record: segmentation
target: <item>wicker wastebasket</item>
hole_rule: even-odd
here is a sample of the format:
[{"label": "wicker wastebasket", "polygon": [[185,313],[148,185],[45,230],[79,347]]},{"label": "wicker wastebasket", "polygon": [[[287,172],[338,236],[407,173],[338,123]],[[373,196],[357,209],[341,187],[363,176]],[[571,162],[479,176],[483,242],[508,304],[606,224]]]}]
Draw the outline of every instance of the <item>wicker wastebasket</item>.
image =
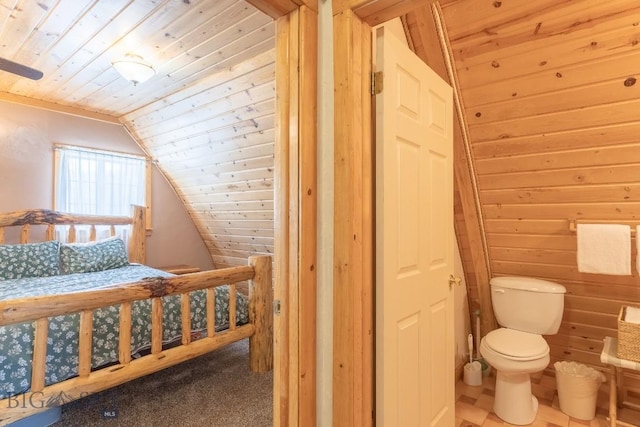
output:
[{"label": "wicker wastebasket", "polygon": [[625,321],[627,306],[622,306],[618,316],[618,337],[617,358],[640,362],[640,324],[632,323]]}]

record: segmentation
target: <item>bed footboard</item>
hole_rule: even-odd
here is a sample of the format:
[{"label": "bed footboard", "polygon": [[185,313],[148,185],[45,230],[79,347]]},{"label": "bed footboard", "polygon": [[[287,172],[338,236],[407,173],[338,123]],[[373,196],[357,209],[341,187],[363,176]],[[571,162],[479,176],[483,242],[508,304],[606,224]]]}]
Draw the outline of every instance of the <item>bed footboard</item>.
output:
[{"label": "bed footboard", "polygon": [[[28,416],[158,371],[196,357],[233,342],[246,338],[250,340],[250,366],[253,371],[264,372],[271,370],[273,365],[273,334],[271,256],[258,256],[249,258],[249,266],[229,268],[189,274],[167,278],[153,278],[103,289],[76,293],[0,301],[0,326],[34,321],[35,327],[32,367],[31,391],[0,400],[0,427]],[[45,386],[45,374],[48,326],[48,317],[80,312],[78,376],[55,384]],[[93,309],[120,304],[119,364],[91,371],[92,333]],[[235,298],[230,298],[229,311],[229,329],[215,332],[214,288],[229,284],[231,295],[235,294],[235,283],[250,280],[249,324],[235,326]],[[131,359],[130,346],[131,303],[148,297],[152,302],[151,316],[152,324],[150,354],[136,359]],[[182,307],[182,345],[168,349],[162,349],[162,296],[180,295]],[[192,342],[190,318],[189,292],[206,288],[207,298],[207,336]]]}]

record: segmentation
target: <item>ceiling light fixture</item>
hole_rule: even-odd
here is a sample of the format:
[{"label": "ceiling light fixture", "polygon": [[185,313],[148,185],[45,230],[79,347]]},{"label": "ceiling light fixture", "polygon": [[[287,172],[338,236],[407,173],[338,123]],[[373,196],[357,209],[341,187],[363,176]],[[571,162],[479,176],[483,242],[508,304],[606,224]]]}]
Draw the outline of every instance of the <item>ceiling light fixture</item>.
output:
[{"label": "ceiling light fixture", "polygon": [[129,53],[123,58],[112,62],[113,67],[126,79],[130,81],[135,85],[145,82],[155,74],[154,68],[149,64],[144,62],[141,56]]}]

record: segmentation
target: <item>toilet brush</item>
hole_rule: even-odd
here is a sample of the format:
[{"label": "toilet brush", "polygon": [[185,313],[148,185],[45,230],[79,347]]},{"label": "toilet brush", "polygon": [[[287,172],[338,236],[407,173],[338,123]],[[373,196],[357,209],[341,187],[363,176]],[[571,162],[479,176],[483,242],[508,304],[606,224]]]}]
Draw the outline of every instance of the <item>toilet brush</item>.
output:
[{"label": "toilet brush", "polygon": [[465,384],[474,386],[478,386],[482,384],[482,367],[481,363],[477,361],[473,361],[473,335],[470,333],[468,336],[469,362],[464,367],[464,374],[463,379]]}]

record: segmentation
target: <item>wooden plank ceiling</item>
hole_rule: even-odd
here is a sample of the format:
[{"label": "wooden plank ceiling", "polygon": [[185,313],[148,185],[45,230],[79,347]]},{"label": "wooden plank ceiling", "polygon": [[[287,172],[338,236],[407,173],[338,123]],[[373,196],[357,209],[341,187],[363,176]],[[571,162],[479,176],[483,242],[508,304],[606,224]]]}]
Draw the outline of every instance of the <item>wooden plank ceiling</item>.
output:
[{"label": "wooden plank ceiling", "polygon": [[[584,274],[576,270],[576,235],[569,230],[569,219],[636,225],[640,223],[640,87],[636,80],[640,77],[640,3],[632,0],[559,2],[555,0],[510,1],[459,0],[442,4],[442,12],[467,127],[492,275],[519,275],[543,278],[561,283],[568,289],[563,322],[559,334],[547,338],[552,350],[552,360],[572,360],[600,367],[599,357],[604,336],[616,336],[616,317],[622,304],[640,304],[640,279],[636,270],[632,276]],[[423,37],[429,13],[409,13],[406,20],[417,53],[425,59],[429,50]],[[625,375],[627,398],[637,403],[640,397],[640,377],[628,371]],[[461,244],[466,272],[473,271],[468,241]],[[470,282],[471,305],[477,307],[479,300],[477,284]],[[458,229],[462,231],[461,216],[456,216]]]},{"label": "wooden plank ceiling", "polygon": [[[271,18],[244,1],[234,0],[39,0],[0,0],[0,57],[41,70],[45,77],[35,81],[0,71],[0,99],[19,101],[73,111],[122,123],[142,147],[154,160],[180,196],[208,247],[216,267],[246,264],[247,256],[256,253],[273,253],[273,164],[275,73],[275,25]],[[135,85],[121,77],[110,64],[127,54],[137,54],[154,67],[156,74],[146,82]]]}]

